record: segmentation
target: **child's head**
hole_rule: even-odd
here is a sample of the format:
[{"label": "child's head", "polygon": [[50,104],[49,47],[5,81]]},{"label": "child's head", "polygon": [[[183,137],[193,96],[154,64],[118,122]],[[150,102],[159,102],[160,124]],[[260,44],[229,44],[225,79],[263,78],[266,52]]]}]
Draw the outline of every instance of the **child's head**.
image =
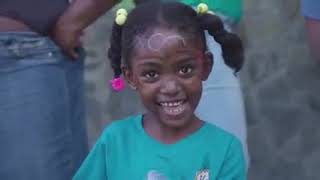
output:
[{"label": "child's head", "polygon": [[163,124],[172,127],[182,127],[196,118],[194,112],[200,99],[202,90],[202,82],[208,78],[213,64],[213,57],[207,50],[204,31],[206,30],[221,44],[225,63],[237,71],[241,68],[243,60],[243,51],[240,39],[235,35],[229,33],[224,30],[222,22],[217,16],[209,14],[200,15],[190,7],[179,3],[161,3],[157,1],[153,1],[139,5],[129,14],[126,23],[121,27],[114,24],[111,40],[111,46],[109,50],[109,56],[116,78],[123,72],[130,85],[138,91],[144,104],[151,114]]}]

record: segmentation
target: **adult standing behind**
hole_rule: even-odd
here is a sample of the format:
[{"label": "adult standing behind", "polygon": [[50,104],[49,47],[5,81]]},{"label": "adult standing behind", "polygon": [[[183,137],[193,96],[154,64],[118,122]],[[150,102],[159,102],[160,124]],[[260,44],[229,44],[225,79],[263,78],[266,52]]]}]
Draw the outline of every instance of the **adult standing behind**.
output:
[{"label": "adult standing behind", "polygon": [[80,165],[87,153],[87,142],[84,107],[83,55],[80,41],[80,37],[84,29],[114,4],[117,0],[75,0],[69,4],[68,0],[30,0],[26,1],[16,0],[0,0],[0,141],[1,145],[0,152],[0,180],[69,180]]},{"label": "adult standing behind", "polygon": [[309,43],[311,50],[316,60],[320,63],[320,1],[318,0],[301,0],[301,5],[302,13],[305,17],[305,21]]}]

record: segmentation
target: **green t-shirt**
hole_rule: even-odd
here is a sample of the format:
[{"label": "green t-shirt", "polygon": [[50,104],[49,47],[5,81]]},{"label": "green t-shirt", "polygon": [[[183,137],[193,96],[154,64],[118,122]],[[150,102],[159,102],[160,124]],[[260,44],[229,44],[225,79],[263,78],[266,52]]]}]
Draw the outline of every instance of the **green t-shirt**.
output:
[{"label": "green t-shirt", "polygon": [[240,19],[242,15],[242,0],[178,0],[181,2],[191,6],[194,7],[201,3],[205,3],[208,5],[209,9],[215,12],[218,12],[226,16],[231,18],[236,22],[238,22]]},{"label": "green t-shirt", "polygon": [[203,178],[203,180],[246,180],[245,170],[245,166],[241,144],[234,136],[214,126],[207,123],[194,133],[174,144],[163,144],[149,136],[144,130],[142,123],[142,115],[130,117],[124,120],[116,121],[106,128],[94,147],[74,177],[73,180],[170,180],[195,180]]}]

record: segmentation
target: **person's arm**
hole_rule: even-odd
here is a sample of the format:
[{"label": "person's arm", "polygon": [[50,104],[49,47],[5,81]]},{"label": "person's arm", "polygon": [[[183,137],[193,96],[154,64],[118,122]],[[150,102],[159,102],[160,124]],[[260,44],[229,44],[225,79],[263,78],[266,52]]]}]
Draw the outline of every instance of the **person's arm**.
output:
[{"label": "person's arm", "polygon": [[314,57],[320,64],[320,1],[316,0],[301,0],[301,8],[302,14],[305,18],[305,23],[308,40],[311,51],[314,56]]},{"label": "person's arm", "polygon": [[320,20],[310,19],[312,18],[305,17],[306,23],[305,21],[306,26],[307,34],[310,48],[314,58],[320,63]]},{"label": "person's arm", "polygon": [[119,1],[120,0],[73,0],[71,4],[61,16],[58,20],[55,26],[52,31],[52,37],[55,41],[62,49],[65,53],[73,58],[77,58],[78,56],[77,51],[76,53],[76,48],[81,46],[80,40],[80,36],[81,36],[84,29],[91,24]]},{"label": "person's arm", "polygon": [[217,179],[220,180],[245,180],[247,179],[246,174],[246,170],[245,165],[244,156],[241,143],[240,141],[234,138],[231,142],[229,146],[228,151],[225,158],[221,169],[218,175]]}]

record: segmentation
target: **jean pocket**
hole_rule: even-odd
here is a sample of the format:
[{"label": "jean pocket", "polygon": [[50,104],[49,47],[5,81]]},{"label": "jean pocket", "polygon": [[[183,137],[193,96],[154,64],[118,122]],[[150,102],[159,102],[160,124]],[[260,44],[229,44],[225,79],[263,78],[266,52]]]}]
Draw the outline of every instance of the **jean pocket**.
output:
[{"label": "jean pocket", "polygon": [[5,73],[16,72],[24,70],[30,68],[38,66],[48,65],[61,66],[63,62],[63,58],[60,52],[58,51],[41,51],[39,52],[32,52],[27,55],[23,56],[12,55],[8,57],[0,59],[0,73]]},{"label": "jean pocket", "polygon": [[32,60],[36,60],[56,59],[57,53],[60,53],[60,49],[52,40],[47,37],[35,37],[31,38],[29,37],[25,38],[21,37],[23,38],[13,38],[11,39],[11,43],[7,44],[6,48],[10,55],[13,59],[25,61],[27,60],[31,61]]}]

